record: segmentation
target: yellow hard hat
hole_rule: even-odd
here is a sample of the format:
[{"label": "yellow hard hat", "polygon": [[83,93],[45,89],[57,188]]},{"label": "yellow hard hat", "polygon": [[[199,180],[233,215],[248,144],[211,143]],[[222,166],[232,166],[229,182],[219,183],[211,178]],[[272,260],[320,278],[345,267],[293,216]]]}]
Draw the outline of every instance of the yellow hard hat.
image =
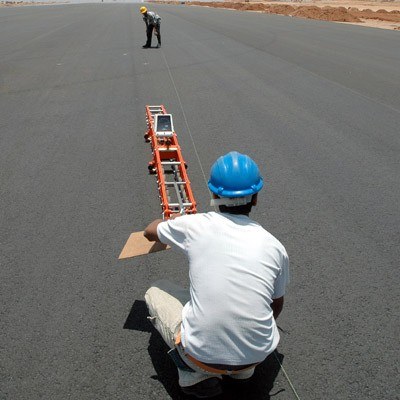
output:
[{"label": "yellow hard hat", "polygon": [[147,8],[143,6],[143,7],[140,8],[140,12],[143,14],[147,12]]}]

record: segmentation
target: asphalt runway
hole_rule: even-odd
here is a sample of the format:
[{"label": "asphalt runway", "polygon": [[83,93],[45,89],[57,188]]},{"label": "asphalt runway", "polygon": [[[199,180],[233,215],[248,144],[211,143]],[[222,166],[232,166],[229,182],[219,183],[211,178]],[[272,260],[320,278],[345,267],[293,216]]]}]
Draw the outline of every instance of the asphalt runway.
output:
[{"label": "asphalt runway", "polygon": [[209,210],[206,184],[209,168],[218,156],[234,149],[248,154],[258,162],[266,183],[252,216],[282,241],[290,254],[291,280],[279,325],[282,330],[278,351],[259,367],[253,380],[240,389],[225,384],[225,399],[358,399],[397,399],[399,394],[399,234],[400,32],[254,13],[196,7],[152,5],[162,17],[163,48],[144,50],[145,28],[136,4],[101,4],[0,8],[0,180],[1,200],[0,243],[1,247],[0,292],[0,398],[13,400],[60,399],[183,399],[177,384],[177,375],[158,334],[148,325],[143,297],[151,282],[164,277],[188,285],[186,260],[172,250],[121,262],[116,259],[131,232],[141,230],[160,213],[155,178],[146,174],[151,148],[143,140],[146,104],[164,104],[172,114],[200,212]]}]

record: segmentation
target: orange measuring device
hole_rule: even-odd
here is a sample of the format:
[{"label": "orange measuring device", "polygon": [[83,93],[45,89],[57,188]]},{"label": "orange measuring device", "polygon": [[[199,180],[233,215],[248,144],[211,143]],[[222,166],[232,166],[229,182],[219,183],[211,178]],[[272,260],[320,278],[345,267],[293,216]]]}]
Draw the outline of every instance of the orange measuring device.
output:
[{"label": "orange measuring device", "polygon": [[187,165],[183,158],[177,135],[174,129],[172,115],[167,113],[163,105],[146,106],[146,114],[147,130],[144,136],[146,141],[151,143],[153,158],[149,163],[148,167],[150,174],[155,174],[157,177],[158,188],[162,211],[163,219],[168,219],[173,214],[193,214],[197,212],[196,205],[187,172]]},{"label": "orange measuring device", "polygon": [[[144,137],[146,142],[150,143],[152,151],[152,159],[148,165],[149,173],[157,176],[157,181],[159,196],[163,219],[168,219],[175,214],[193,214],[197,212],[196,205],[187,173],[187,164],[185,163],[174,127],[172,115],[167,113],[163,105],[146,105],[146,118],[147,128]],[[123,259],[138,256],[167,249],[169,247],[161,243],[148,241],[144,236],[143,231],[132,233],[130,236],[119,256],[119,259]]]}]

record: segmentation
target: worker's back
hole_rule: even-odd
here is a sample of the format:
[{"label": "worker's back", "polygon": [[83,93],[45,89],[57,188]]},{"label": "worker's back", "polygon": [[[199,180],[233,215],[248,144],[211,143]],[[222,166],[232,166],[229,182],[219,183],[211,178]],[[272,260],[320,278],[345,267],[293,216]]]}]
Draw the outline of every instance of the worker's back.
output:
[{"label": "worker's back", "polygon": [[287,270],[288,259],[285,249],[279,241],[258,224],[244,215],[225,214],[212,212],[181,217],[158,226],[158,233],[162,241],[182,249],[189,257],[191,302],[187,303],[182,314],[182,342],[185,348],[191,355],[204,362],[234,365],[243,365],[261,361],[274,350],[279,341],[279,335],[270,306],[272,299],[282,297],[288,279]]},{"label": "worker's back", "polygon": [[161,17],[157,14],[154,12],[150,11],[149,10],[143,18],[147,21],[147,23],[151,25],[155,25],[161,21]]}]

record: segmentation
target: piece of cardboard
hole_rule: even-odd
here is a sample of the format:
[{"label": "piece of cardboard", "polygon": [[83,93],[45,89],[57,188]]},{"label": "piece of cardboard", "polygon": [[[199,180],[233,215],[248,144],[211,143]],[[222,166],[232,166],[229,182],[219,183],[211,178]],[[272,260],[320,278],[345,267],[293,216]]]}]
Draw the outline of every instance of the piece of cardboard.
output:
[{"label": "piece of cardboard", "polygon": [[170,249],[170,246],[163,244],[159,242],[152,242],[147,240],[144,236],[144,231],[140,231],[131,234],[127,241],[118,258],[119,259],[124,259],[138,256],[160,251]]}]

